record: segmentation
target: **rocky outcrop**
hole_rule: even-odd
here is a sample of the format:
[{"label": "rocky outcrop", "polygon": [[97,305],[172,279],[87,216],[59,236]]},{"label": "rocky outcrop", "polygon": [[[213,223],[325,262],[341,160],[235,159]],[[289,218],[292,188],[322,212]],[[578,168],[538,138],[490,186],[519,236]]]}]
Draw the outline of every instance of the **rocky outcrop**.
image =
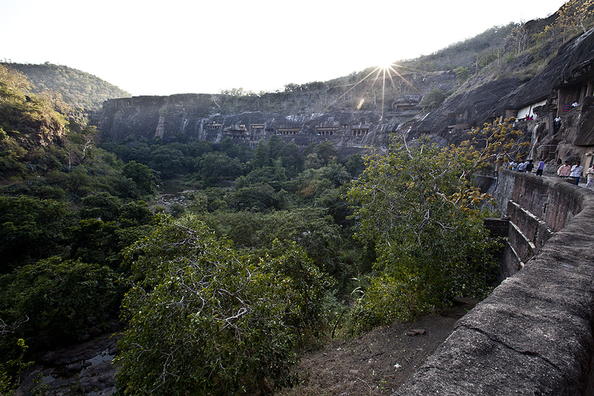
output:
[{"label": "rocky outcrop", "polygon": [[577,121],[577,128],[574,130],[581,132],[574,135],[569,138],[575,146],[594,146],[594,96],[585,98],[581,106],[581,113],[579,118]]},{"label": "rocky outcrop", "polygon": [[[480,83],[461,88],[458,93],[451,96],[438,108],[427,115],[422,121],[411,124],[412,135],[431,134],[439,136],[450,142],[457,142],[464,131],[474,126],[478,126],[499,116],[506,116],[506,110],[516,110],[549,97],[555,88],[569,84],[578,84],[582,79],[589,78],[591,70],[594,66],[594,28],[562,45],[544,68],[532,78],[486,78],[484,82],[480,82],[480,74],[474,78]],[[518,70],[529,68],[535,60],[532,54],[524,54],[513,61]],[[544,58],[552,50],[551,43],[545,43],[542,49]]]},{"label": "rocky outcrop", "polygon": [[46,353],[37,361],[35,366],[29,371],[20,387],[16,391],[15,396],[22,396],[34,394],[41,394],[49,396],[72,395],[107,396],[115,393],[115,368],[113,364],[113,359],[115,355],[116,339],[113,335],[106,335],[81,344]]},{"label": "rocky outcrop", "polygon": [[424,94],[433,90],[451,92],[459,84],[452,70],[430,72],[408,71],[386,77],[385,95],[383,90],[373,84],[378,81],[372,73],[366,73],[368,79],[351,81],[350,77],[304,87],[293,87],[291,91],[236,96],[225,94],[188,94],[165,96],[144,96],[107,100],[93,118],[100,129],[102,140],[112,142],[123,142],[140,139],[149,140],[160,139],[166,141],[189,139],[197,139],[217,142],[226,137],[245,144],[254,145],[259,141],[275,135],[299,145],[304,145],[328,140],[334,142],[339,148],[379,146],[385,145],[388,133],[397,130],[402,124],[419,116],[424,110],[420,103]]},{"label": "rocky outcrop", "polygon": [[433,134],[444,138],[449,142],[457,142],[465,135],[465,131],[471,126],[480,125],[487,120],[493,109],[503,97],[507,96],[521,85],[522,81],[516,78],[509,78],[489,82],[477,88],[448,98],[437,110],[433,111],[413,127],[413,135],[418,136],[422,134]]},{"label": "rocky outcrop", "polygon": [[575,83],[579,81],[587,66],[594,63],[594,28],[587,32],[564,44],[559,50],[557,54],[547,65],[543,70],[505,98],[498,105],[499,108],[503,108],[518,109],[528,104],[537,102],[548,97],[553,89],[569,82]]},{"label": "rocky outcrop", "polygon": [[592,335],[593,315],[592,311],[594,270],[594,195],[592,191],[574,186],[560,179],[539,178],[533,175],[505,172],[504,176],[513,181],[513,189],[505,182],[498,197],[506,202],[511,200],[523,209],[540,215],[550,229],[556,231],[526,264],[523,269],[507,279],[489,296],[458,322],[453,333],[409,380],[397,391],[397,395],[531,395],[584,395],[588,386],[594,342]]}]

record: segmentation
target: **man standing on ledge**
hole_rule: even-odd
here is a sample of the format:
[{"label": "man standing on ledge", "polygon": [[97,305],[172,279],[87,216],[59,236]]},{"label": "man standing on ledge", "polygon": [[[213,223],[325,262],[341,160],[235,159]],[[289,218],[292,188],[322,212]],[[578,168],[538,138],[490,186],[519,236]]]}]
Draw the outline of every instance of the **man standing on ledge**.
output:
[{"label": "man standing on ledge", "polygon": [[545,162],[541,159],[538,164],[536,172],[537,177],[538,176],[542,176],[545,166]]},{"label": "man standing on ledge", "polygon": [[573,184],[578,185],[579,185],[579,182],[582,175],[583,167],[581,166],[579,161],[574,165],[572,166],[570,174],[570,178],[572,179]]},{"label": "man standing on ledge", "polygon": [[527,173],[531,173],[532,171],[534,166],[533,161],[532,159],[528,159],[527,162],[525,169],[525,170]]}]

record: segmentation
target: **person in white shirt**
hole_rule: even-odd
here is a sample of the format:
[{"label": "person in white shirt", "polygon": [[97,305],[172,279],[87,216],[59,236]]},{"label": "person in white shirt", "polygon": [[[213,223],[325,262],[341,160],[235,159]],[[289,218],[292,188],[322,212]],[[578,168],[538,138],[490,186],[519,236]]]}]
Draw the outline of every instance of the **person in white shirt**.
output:
[{"label": "person in white shirt", "polygon": [[581,166],[579,161],[574,165],[572,166],[570,174],[570,177],[575,185],[578,185],[581,177],[582,176],[583,166]]}]

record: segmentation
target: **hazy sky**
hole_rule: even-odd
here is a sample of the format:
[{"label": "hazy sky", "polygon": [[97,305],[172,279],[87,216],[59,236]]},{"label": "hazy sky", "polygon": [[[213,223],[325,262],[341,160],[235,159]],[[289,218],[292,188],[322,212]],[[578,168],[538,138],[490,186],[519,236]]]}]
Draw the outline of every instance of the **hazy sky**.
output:
[{"label": "hazy sky", "polygon": [[334,78],[371,66],[430,53],[450,44],[473,36],[492,26],[548,16],[563,4],[563,0],[325,0],[190,0],[0,0],[0,58],[17,62],[65,64],[94,74],[136,95],[193,92],[218,92],[222,89],[238,87],[256,91],[281,89],[286,84]]}]

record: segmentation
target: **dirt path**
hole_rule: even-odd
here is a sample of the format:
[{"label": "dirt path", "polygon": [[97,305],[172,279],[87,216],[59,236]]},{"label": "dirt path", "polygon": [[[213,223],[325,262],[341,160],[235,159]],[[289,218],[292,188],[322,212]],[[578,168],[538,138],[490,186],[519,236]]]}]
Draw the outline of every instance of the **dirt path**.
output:
[{"label": "dirt path", "polygon": [[[302,380],[301,384],[293,388],[277,392],[276,396],[297,396],[312,395],[321,396],[390,395],[403,383],[450,334],[456,321],[472,307],[467,305],[459,307],[442,315],[433,314],[410,323],[396,323],[391,326],[376,329],[358,338],[350,340],[331,343],[322,349],[305,355],[298,365],[297,372]],[[406,335],[413,329],[424,329],[426,334],[414,335]]]}]

